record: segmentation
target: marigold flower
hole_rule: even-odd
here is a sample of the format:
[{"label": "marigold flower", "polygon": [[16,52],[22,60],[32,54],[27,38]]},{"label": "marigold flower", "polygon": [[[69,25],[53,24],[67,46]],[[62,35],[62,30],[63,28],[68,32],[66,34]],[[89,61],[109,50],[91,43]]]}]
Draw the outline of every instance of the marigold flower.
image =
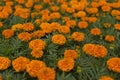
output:
[{"label": "marigold flower", "polygon": [[44,49],[46,45],[45,41],[44,41],[40,39],[36,39],[29,42],[29,48],[32,49],[38,49],[43,50]]},{"label": "marigold flower", "polygon": [[41,11],[39,10],[42,9],[42,5],[34,5],[34,9],[37,11]]},{"label": "marigold flower", "polygon": [[77,17],[85,17],[86,15],[87,14],[83,11],[79,11],[77,14]]},{"label": "marigold flower", "polygon": [[100,45],[90,44],[86,44],[83,46],[83,50],[86,54],[91,55],[97,58],[102,58],[106,56],[108,51],[107,50],[104,46]]},{"label": "marigold flower", "polygon": [[51,25],[52,31],[57,31],[55,30],[59,29],[59,28],[61,25],[57,22],[52,22]]},{"label": "marigold flower", "polygon": [[116,16],[116,19],[119,20],[120,20],[120,16]]},{"label": "marigold flower", "polygon": [[98,13],[98,9],[94,7],[92,8],[86,8],[87,13],[91,14],[95,14]]},{"label": "marigold flower", "polygon": [[75,11],[75,9],[73,8],[68,8],[67,7],[66,12],[70,13],[74,13]]},{"label": "marigold flower", "polygon": [[25,0],[16,0],[16,2],[18,2],[20,4],[24,4],[25,2]]},{"label": "marigold flower", "polygon": [[34,25],[33,24],[29,22],[30,23],[24,23],[23,26],[23,30],[28,31],[32,31],[34,29]]},{"label": "marigold flower", "polygon": [[37,49],[33,49],[31,53],[32,56],[36,58],[38,58],[43,57],[41,56],[45,53],[41,50]]},{"label": "marigold flower", "polygon": [[100,29],[98,28],[92,28],[90,32],[92,35],[97,36],[95,35],[100,35],[101,33]]},{"label": "marigold flower", "polygon": [[38,70],[38,75],[37,73],[38,80],[55,80],[56,73],[54,69],[53,68],[46,67],[42,68],[39,72]]},{"label": "marigold flower", "polygon": [[89,44],[85,44],[82,49],[83,49],[84,52],[89,55],[93,55],[92,54],[94,51],[95,45],[90,43]]},{"label": "marigold flower", "polygon": [[115,40],[114,36],[108,35],[106,35],[105,38],[105,40],[109,42],[113,42]]},{"label": "marigold flower", "polygon": [[89,22],[93,23],[97,21],[97,18],[95,17],[89,17],[87,18],[88,22]]},{"label": "marigold flower", "polygon": [[12,61],[12,65],[16,72],[20,72],[25,70],[26,68],[26,66],[30,61],[28,58],[20,56],[20,57],[17,58]]},{"label": "marigold flower", "polygon": [[109,70],[120,73],[120,58],[116,57],[112,57],[114,58],[109,58],[111,59],[107,60],[107,66]]},{"label": "marigold flower", "polygon": [[115,80],[109,76],[102,76],[98,79],[101,80]]},{"label": "marigold flower", "polygon": [[6,57],[0,57],[0,70],[4,70],[8,68],[9,66],[10,68],[11,63],[10,59]]},{"label": "marigold flower", "polygon": [[86,21],[82,21],[78,23],[78,27],[81,29],[84,29],[88,27],[88,23]]},{"label": "marigold flower", "polygon": [[58,11],[59,9],[59,7],[57,6],[51,6],[52,11]]},{"label": "marigold flower", "polygon": [[111,9],[111,7],[106,5],[107,6],[102,6],[101,9],[102,7],[102,11],[107,12],[109,12]]},{"label": "marigold flower", "polygon": [[104,46],[100,45],[95,45],[94,52],[93,51],[92,56],[96,57],[97,58],[102,58],[106,56],[108,51],[107,50]]},{"label": "marigold flower", "polygon": [[39,71],[40,70],[44,68],[45,67],[46,67],[45,63],[41,61],[37,60],[32,60],[28,65],[27,63],[26,70],[31,77],[37,77],[37,75]]},{"label": "marigold flower", "polygon": [[111,13],[112,16],[119,16],[120,15],[120,11],[118,10],[112,10]]},{"label": "marigold flower", "polygon": [[18,30],[22,30],[23,29],[23,25],[21,24],[16,24],[14,25],[13,25],[11,29],[14,31]]},{"label": "marigold flower", "polygon": [[0,76],[0,80],[3,80],[1,74]]},{"label": "marigold flower", "polygon": [[59,32],[62,33],[66,34],[70,32],[70,28],[67,26],[60,26],[58,29]]},{"label": "marigold flower", "polygon": [[45,36],[45,32],[42,30],[38,30],[36,31],[35,31],[31,34],[32,38],[41,38],[41,37]]},{"label": "marigold flower", "polygon": [[10,38],[14,35],[14,31],[10,29],[7,29],[3,30],[2,34],[6,39]]},{"label": "marigold flower", "polygon": [[27,41],[31,40],[31,34],[27,32],[23,32],[19,34],[18,35],[18,39],[20,39],[22,41],[29,42]]},{"label": "marigold flower", "polygon": [[69,28],[74,28],[76,25],[76,21],[74,20],[69,20],[67,21],[66,22],[66,26],[71,27]]},{"label": "marigold flower", "polygon": [[112,25],[109,23],[105,23],[103,24],[105,28],[108,28]]},{"label": "marigold flower", "polygon": [[120,24],[116,23],[118,24],[114,24],[114,28],[117,30],[120,30]]},{"label": "marigold flower", "polygon": [[46,33],[51,33],[52,31],[51,25],[49,23],[45,22],[43,22],[42,24],[41,22],[40,28]]},{"label": "marigold flower", "polygon": [[61,15],[60,14],[59,12],[54,12],[50,14],[50,18],[53,19],[59,19]]},{"label": "marigold flower", "polygon": [[69,50],[65,50],[64,55],[65,58],[71,58],[76,59],[78,56],[77,52],[75,50],[67,49]]},{"label": "marigold flower", "polygon": [[70,36],[74,39],[73,40],[80,42],[80,41],[84,41],[85,38],[84,33],[80,32],[75,32]]},{"label": "marigold flower", "polygon": [[57,34],[52,37],[52,42],[55,44],[64,45],[66,43],[66,39],[64,35],[60,34]]},{"label": "marigold flower", "polygon": [[63,71],[67,72],[71,71],[74,67],[75,61],[74,63],[74,59],[70,58],[64,58],[58,61],[58,68]]}]

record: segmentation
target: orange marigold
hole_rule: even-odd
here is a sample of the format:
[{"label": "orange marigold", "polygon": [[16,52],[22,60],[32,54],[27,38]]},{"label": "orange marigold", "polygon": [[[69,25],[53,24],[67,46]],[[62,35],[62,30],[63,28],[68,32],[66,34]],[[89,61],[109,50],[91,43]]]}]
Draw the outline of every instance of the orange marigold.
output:
[{"label": "orange marigold", "polygon": [[115,80],[109,76],[102,76],[98,79],[101,80]]},{"label": "orange marigold", "polygon": [[95,45],[90,43],[89,44],[85,44],[82,49],[83,49],[84,52],[89,55],[93,55],[92,54],[94,51]]},{"label": "orange marigold", "polygon": [[58,61],[58,68],[63,71],[67,72],[71,71],[74,67],[75,62],[74,59],[70,58],[64,58]]},{"label": "orange marigold", "polygon": [[93,51],[92,56],[96,57],[97,58],[102,58],[106,56],[108,51],[107,50],[104,46],[100,45],[95,45],[94,52]]},{"label": "orange marigold", "polygon": [[87,13],[92,14],[94,14],[98,13],[98,8],[93,7],[91,8],[86,8]]},{"label": "orange marigold", "polygon": [[32,49],[38,49],[43,50],[44,49],[46,45],[45,41],[44,41],[40,39],[36,39],[29,42],[29,48]]},{"label": "orange marigold", "polygon": [[107,66],[109,70],[120,73],[120,58],[116,57],[112,57],[114,58],[109,58],[111,59],[107,60]]},{"label": "orange marigold", "polygon": [[84,29],[88,27],[88,23],[86,21],[82,21],[78,23],[78,27],[81,29]]},{"label": "orange marigold", "polygon": [[112,16],[119,16],[120,15],[120,11],[118,10],[112,10],[111,13]]},{"label": "orange marigold", "polygon": [[67,21],[66,22],[66,26],[71,27],[69,28],[74,28],[76,25],[76,21],[74,20],[69,20]]},{"label": "orange marigold", "polygon": [[37,49],[33,49],[31,53],[32,56],[36,58],[38,58],[43,57],[41,56],[45,53],[41,50]]},{"label": "orange marigold", "polygon": [[118,24],[114,24],[114,28],[117,30],[120,30],[120,24],[116,23]]},{"label": "orange marigold", "polygon": [[27,32],[23,32],[19,34],[18,35],[18,39],[20,39],[22,41],[29,42],[27,41],[31,40],[31,34]]},{"label": "orange marigold", "polygon": [[80,41],[84,41],[85,38],[84,33],[80,32],[75,32],[70,36],[74,39],[73,40],[80,42]]},{"label": "orange marigold", "polygon": [[45,63],[41,61],[37,60],[32,60],[26,67],[26,71],[28,72],[31,77],[37,77],[38,71],[44,68],[45,67],[46,67]]},{"label": "orange marigold", "polygon": [[93,23],[97,21],[97,18],[95,17],[89,17],[87,18],[88,22],[89,22]]},{"label": "orange marigold", "polygon": [[10,68],[11,63],[10,59],[6,57],[0,57],[0,70],[4,70],[8,68],[9,66]]},{"label": "orange marigold", "polygon": [[104,46],[100,45],[90,44],[86,44],[83,46],[83,50],[86,54],[91,55],[97,58],[102,58],[106,56],[108,51],[107,50]]},{"label": "orange marigold", "polygon": [[38,30],[36,31],[35,31],[31,34],[32,38],[41,38],[41,37],[45,36],[45,32],[42,30]]},{"label": "orange marigold", "polygon": [[62,33],[66,34],[70,32],[70,28],[67,26],[60,26],[58,29],[59,32]]},{"label": "orange marigold", "polygon": [[13,25],[11,29],[15,31],[18,30],[22,30],[23,29],[23,25],[21,24],[16,24],[14,25]]},{"label": "orange marigold", "polygon": [[38,70],[38,75],[37,73],[38,80],[55,80],[56,73],[54,69],[53,68],[46,67],[42,68],[39,72]]},{"label": "orange marigold", "polygon": [[46,33],[51,33],[52,31],[51,24],[47,23],[48,22],[44,22],[40,24],[40,28]]},{"label": "orange marigold", "polygon": [[6,39],[7,37],[7,39],[12,37],[14,35],[14,31],[10,29],[6,29],[4,30],[3,30],[2,34]]},{"label": "orange marigold", "polygon": [[97,36],[95,35],[100,35],[101,33],[100,29],[98,28],[92,28],[90,32],[91,34]]},{"label": "orange marigold", "polygon": [[16,72],[20,72],[25,70],[26,69],[26,65],[29,64],[30,60],[28,58],[20,56],[20,57],[17,58],[12,61],[12,65]]},{"label": "orange marigold", "polygon": [[105,40],[109,42],[113,42],[115,40],[114,36],[108,35],[106,35],[105,38]]},{"label": "orange marigold", "polygon": [[77,52],[75,50],[67,49],[69,50],[65,50],[64,55],[65,58],[71,58],[76,59],[78,56]]},{"label": "orange marigold", "polygon": [[77,17],[85,17],[86,16],[86,12],[84,11],[80,11],[77,13]]},{"label": "orange marigold", "polygon": [[108,12],[112,9],[110,8],[112,7],[105,5],[101,7],[102,9],[102,11],[107,12]]},{"label": "orange marigold", "polygon": [[54,12],[50,14],[50,18],[53,19],[59,19],[61,15],[60,14],[59,12]]},{"label": "orange marigold", "polygon": [[24,23],[23,26],[23,30],[28,31],[32,31],[34,29],[34,25],[32,23],[28,22],[29,23]]},{"label": "orange marigold", "polygon": [[54,44],[58,44],[61,45],[65,44],[66,40],[65,36],[61,34],[57,34],[52,37],[52,41]]}]

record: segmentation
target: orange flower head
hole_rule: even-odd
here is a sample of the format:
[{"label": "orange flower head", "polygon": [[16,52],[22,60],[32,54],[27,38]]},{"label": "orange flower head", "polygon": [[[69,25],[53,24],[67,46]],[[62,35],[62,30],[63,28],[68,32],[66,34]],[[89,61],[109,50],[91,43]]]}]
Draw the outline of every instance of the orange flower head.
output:
[{"label": "orange flower head", "polygon": [[27,32],[23,32],[19,34],[18,35],[18,39],[20,39],[22,41],[29,42],[27,41],[31,40],[31,34]]},{"label": "orange flower head", "polygon": [[118,10],[112,10],[111,13],[112,16],[119,16],[120,15],[120,11]]},{"label": "orange flower head", "polygon": [[3,80],[1,74],[0,76],[0,80]]},{"label": "orange flower head", "polygon": [[34,9],[37,11],[40,11],[42,9],[42,5],[34,5]]},{"label": "orange flower head", "polygon": [[71,36],[73,39],[74,40],[79,42],[84,41],[85,38],[84,33],[78,32],[74,32]]},{"label": "orange flower head", "polygon": [[82,21],[78,23],[78,27],[81,29],[84,29],[88,27],[88,23],[86,21]]},{"label": "orange flower head", "polygon": [[114,24],[114,28],[117,30],[120,30],[120,24],[116,23],[118,24]]},{"label": "orange flower head", "polygon": [[16,72],[20,72],[25,70],[26,69],[26,65],[29,64],[30,60],[28,58],[20,56],[20,57],[17,58],[12,61],[12,65]]},{"label": "orange flower head", "polygon": [[74,20],[69,20],[66,22],[66,26],[71,27],[69,28],[74,28],[76,25],[76,21]]},{"label": "orange flower head", "polygon": [[59,12],[54,12],[50,14],[50,18],[53,19],[59,19],[61,15],[60,14]]},{"label": "orange flower head", "polygon": [[13,25],[11,29],[14,31],[18,30],[18,31],[23,29],[23,25],[21,24],[16,24],[14,25]]},{"label": "orange flower head", "polygon": [[114,36],[108,35],[106,37],[105,35],[105,40],[109,42],[113,42],[115,40]]},{"label": "orange flower head", "polygon": [[8,68],[9,66],[10,68],[11,63],[10,59],[6,57],[0,57],[0,70],[4,70]]},{"label": "orange flower head", "polygon": [[10,29],[7,29],[3,30],[2,34],[6,39],[10,38],[14,35],[14,31]]},{"label": "orange flower head", "polygon": [[37,76],[38,78],[38,80],[55,80],[56,73],[54,69],[53,68],[45,67],[43,68],[39,71]]},{"label": "orange flower head", "polygon": [[111,7],[106,5],[107,6],[103,6],[101,7],[103,12],[109,12],[111,9]]},{"label": "orange flower head", "polygon": [[64,58],[58,61],[58,68],[63,71],[67,72],[71,71],[74,67],[75,61],[74,63],[74,59],[70,58]]},{"label": "orange flower head", "polygon": [[52,41],[54,44],[63,45],[66,43],[66,39],[64,35],[60,34],[57,34],[52,37]]},{"label": "orange flower head", "polygon": [[86,16],[86,13],[83,11],[79,11],[77,14],[77,17],[81,17],[79,18],[84,17]]},{"label": "orange flower head", "polygon": [[41,38],[41,37],[45,36],[45,32],[42,30],[38,30],[36,31],[35,31],[31,34],[32,38]]},{"label": "orange flower head", "polygon": [[44,22],[40,24],[40,28],[46,33],[51,33],[52,31],[51,24],[47,23],[48,22]]},{"label": "orange flower head", "polygon": [[45,49],[46,44],[45,41],[44,41],[40,39],[36,39],[29,42],[29,48],[32,49],[40,49],[41,50]]},{"label": "orange flower head", "polygon": [[59,32],[64,34],[68,34],[70,32],[70,28],[67,26],[60,26],[58,29]]},{"label": "orange flower head", "polygon": [[32,31],[34,29],[34,25],[33,24],[29,22],[30,23],[24,23],[23,26],[23,30],[28,31]]},{"label": "orange flower head", "polygon": [[88,43],[90,44],[85,44],[82,49],[83,49],[84,52],[89,55],[92,55],[93,51],[94,53],[95,46],[96,45],[92,44]]},{"label": "orange flower head", "polygon": [[92,8],[86,8],[87,13],[90,14],[94,14],[98,13],[98,9],[94,7]]},{"label": "orange flower head", "polygon": [[76,59],[78,56],[77,52],[75,50],[67,49],[69,50],[65,50],[64,55],[65,58],[71,58]]},{"label": "orange flower head", "polygon": [[100,29],[98,28],[95,28],[91,29],[90,33],[95,36],[102,34],[101,33]]},{"label": "orange flower head", "polygon": [[45,53],[41,50],[37,49],[33,49],[31,53],[32,56],[36,58],[38,58],[43,57],[41,56]]},{"label": "orange flower head", "polygon": [[116,57],[112,57],[114,58],[109,58],[111,59],[107,60],[107,66],[109,70],[120,73],[120,58]]},{"label": "orange flower head", "polygon": [[32,60],[28,65],[27,63],[26,70],[31,77],[37,77],[37,75],[39,71],[40,70],[46,67],[45,63],[41,61],[37,60]]},{"label": "orange flower head", "polygon": [[108,51],[107,50],[104,46],[100,45],[95,45],[94,52],[92,52],[92,56],[96,57],[97,58],[103,58],[107,55]]},{"label": "orange flower head", "polygon": [[101,80],[115,80],[109,76],[102,76],[98,79]]}]

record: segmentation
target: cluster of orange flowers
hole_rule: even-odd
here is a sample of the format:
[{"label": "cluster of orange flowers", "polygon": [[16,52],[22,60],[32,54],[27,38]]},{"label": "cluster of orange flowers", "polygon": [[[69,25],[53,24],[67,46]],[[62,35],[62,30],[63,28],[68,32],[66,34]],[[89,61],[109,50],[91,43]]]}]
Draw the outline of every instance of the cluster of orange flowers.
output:
[{"label": "cluster of orange flowers", "polygon": [[71,71],[74,67],[75,62],[74,59],[76,59],[78,57],[78,53],[74,50],[68,49],[70,50],[65,50],[64,54],[64,58],[59,60],[58,63],[58,68],[62,70],[63,71],[67,72]]},{"label": "cluster of orange flowers", "polygon": [[92,44],[88,43],[90,44],[86,44],[83,46],[83,50],[86,54],[91,55],[98,58],[102,58],[106,56],[108,51],[107,50],[104,46],[96,44]]},{"label": "cluster of orange flowers", "polygon": [[[5,4],[3,5],[0,4],[0,30],[2,30],[2,34],[5,39],[9,39],[17,35],[18,39],[24,42],[28,43],[29,47],[28,48],[32,49],[30,53],[33,58],[38,59],[42,57],[45,53],[44,51],[47,45],[47,43],[42,38],[49,34],[52,35],[51,42],[56,45],[64,46],[67,42],[69,39],[74,41],[77,43],[86,41],[86,38],[87,34],[83,31],[88,29],[88,34],[89,34],[94,37],[103,36],[105,37],[104,40],[111,43],[115,41],[116,37],[115,36],[111,34],[107,34],[103,35],[103,32],[101,28],[101,25],[96,26],[96,25],[91,26],[92,24],[97,22],[97,20],[99,24],[100,18],[102,16],[106,16],[106,14],[109,14],[117,20],[120,21],[120,9],[119,11],[120,5],[120,0],[111,3],[107,0],[94,0],[91,2],[86,1],[88,0],[68,0],[70,1],[64,0],[2,0],[4,1],[0,1],[1,2]],[[45,63],[39,60],[32,60],[31,62],[28,58],[20,56],[21,57],[19,57],[12,61],[12,65],[15,71],[18,72],[24,71],[26,70],[31,77],[38,77],[39,80],[55,80],[56,73],[54,69],[46,66]],[[59,69],[66,72],[71,71],[74,67],[75,64],[75,60],[78,56],[78,52],[74,50],[68,49],[70,50],[65,50],[64,54],[64,58],[59,60],[57,65]],[[103,58],[108,55],[108,50],[104,45],[87,43],[89,44],[84,44],[83,48],[82,49],[87,55],[91,55],[95,57],[96,58]],[[109,70],[120,73],[120,59],[118,58],[110,58],[107,62],[107,66]],[[26,20],[20,23],[15,23],[9,26],[11,27],[6,29],[4,20],[10,19],[8,18],[13,16],[13,17],[18,18]],[[8,58],[4,57],[0,57],[0,70],[4,70],[10,67],[11,62]],[[108,22],[104,22],[102,27],[108,29],[112,28],[116,31],[120,31],[120,23],[118,22],[119,23],[112,24]],[[99,79],[102,80],[114,80],[106,76],[104,76]],[[105,15],[104,15],[98,12],[102,11]]]}]

